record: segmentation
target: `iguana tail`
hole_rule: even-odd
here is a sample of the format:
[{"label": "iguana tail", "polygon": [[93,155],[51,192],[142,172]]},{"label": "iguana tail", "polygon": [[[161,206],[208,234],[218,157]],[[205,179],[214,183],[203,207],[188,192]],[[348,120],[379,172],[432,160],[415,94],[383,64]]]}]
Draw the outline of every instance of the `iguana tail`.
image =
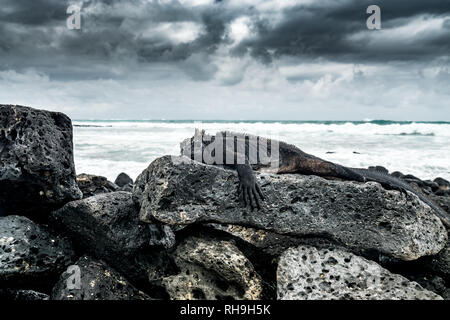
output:
[{"label": "iguana tail", "polygon": [[450,227],[450,215],[445,211],[438,205],[421,192],[412,187],[410,184],[399,178],[392,176],[387,173],[381,171],[375,170],[364,169],[350,168],[346,168],[362,176],[368,181],[374,181],[379,183],[389,188],[397,188],[409,191],[417,196],[422,201],[428,205],[434,210],[436,214],[447,227]]}]

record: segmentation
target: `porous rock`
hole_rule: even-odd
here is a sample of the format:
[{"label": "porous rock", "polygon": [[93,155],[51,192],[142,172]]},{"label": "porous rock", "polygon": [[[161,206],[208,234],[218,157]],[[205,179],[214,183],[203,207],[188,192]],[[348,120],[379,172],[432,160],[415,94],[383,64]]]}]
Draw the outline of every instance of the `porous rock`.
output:
[{"label": "porous rock", "polygon": [[159,224],[147,224],[150,231],[150,239],[149,244],[152,246],[159,246],[168,249],[174,247],[176,243],[175,234],[171,227],[167,225]]},{"label": "porous rock", "polygon": [[179,274],[167,277],[162,280],[164,286],[171,299],[186,300],[217,300],[229,299],[242,300],[240,299],[253,300],[260,299],[262,292],[262,284],[260,276],[256,273],[252,264],[232,242],[224,241],[218,241],[194,237],[190,237],[178,246],[173,256],[176,264],[180,270]]},{"label": "porous rock", "polygon": [[148,245],[150,237],[149,231],[147,225],[140,222],[138,216],[138,209],[132,199],[132,193],[120,192],[105,193],[68,203],[60,209],[53,212],[51,216],[51,221],[53,225],[67,233],[77,244],[81,245],[84,249],[94,253],[98,256],[103,257],[110,255],[117,257],[133,255],[140,249]]},{"label": "porous rock", "polygon": [[107,180],[107,178],[100,176],[85,174],[79,174],[76,179],[79,187],[83,194],[83,198],[90,197],[99,194],[112,192],[117,191],[120,189],[117,185]]},{"label": "porous rock", "polygon": [[446,196],[438,196],[434,194],[427,196],[432,200],[444,210],[448,213],[450,214],[450,197]]},{"label": "porous rock", "polygon": [[450,289],[446,287],[446,283],[444,279],[434,274],[430,273],[421,273],[409,274],[406,272],[405,274],[399,273],[404,276],[411,281],[417,282],[419,284],[425,289],[435,293],[440,296],[445,300],[448,300],[449,298]]},{"label": "porous rock", "polygon": [[0,289],[0,299],[3,301],[34,301],[49,300],[49,295],[39,292],[31,290],[15,289]]},{"label": "porous rock", "polygon": [[450,282],[450,240],[449,242],[445,248],[435,256],[431,257],[431,260],[427,265],[430,269],[443,277],[448,282]]},{"label": "porous rock", "polygon": [[65,239],[53,235],[43,228],[25,217],[17,216],[0,217],[0,284],[4,287],[11,286],[18,287],[23,286],[38,287],[45,286],[58,276],[73,260],[74,256],[74,252],[70,243]]},{"label": "porous rock", "polygon": [[292,247],[296,247],[302,244],[306,245],[306,244],[321,248],[323,247],[336,246],[336,242],[331,241],[327,239],[318,237],[310,237],[302,238],[278,234],[270,231],[237,225],[223,224],[209,223],[205,225],[216,230],[225,232],[230,235],[238,238],[255,247],[255,250],[258,250],[270,256],[276,257],[280,255],[288,249]]},{"label": "porous rock", "polygon": [[166,224],[173,225],[213,222],[224,224],[234,224],[268,230],[280,234],[298,236],[324,236],[341,243],[354,251],[373,250],[404,260],[413,260],[423,256],[436,254],[447,244],[447,233],[443,225],[431,209],[410,192],[405,194],[395,191],[387,191],[377,183],[372,182],[366,183],[331,181],[315,176],[256,174],[256,179],[266,196],[266,200],[260,210],[244,209],[237,195],[238,178],[236,172],[213,166],[205,165],[183,157],[166,156],[155,160],[137,179],[134,190],[134,197],[140,204],[140,220],[150,222],[156,220]]},{"label": "porous rock", "polygon": [[148,290],[151,285],[148,280],[159,280],[164,275],[170,274],[173,266],[164,248],[165,245],[173,246],[175,241],[173,233],[165,232],[158,234],[157,240],[153,234],[153,230],[150,225],[140,222],[138,216],[138,208],[132,199],[131,193],[118,191],[118,192],[106,193],[71,202],[51,214],[50,221],[52,226],[61,232],[70,236],[76,246],[93,257],[103,260],[120,272],[126,275],[129,280],[143,290]]},{"label": "porous rock", "polygon": [[0,196],[0,207],[9,214],[22,214],[31,213],[48,214],[50,210],[61,206],[69,201],[81,198],[81,192],[77,186],[73,156],[72,128],[71,121],[67,116],[61,113],[38,110],[26,107],[9,105],[0,105]]},{"label": "porous rock", "polygon": [[403,276],[391,273],[374,262],[345,251],[333,248],[319,249],[309,246],[301,246],[287,250],[281,257],[277,272],[277,294],[279,300],[322,300],[326,299],[377,300],[405,299],[410,300],[420,299],[431,300],[440,300],[442,297],[421,287],[418,283],[410,281]]},{"label": "porous rock", "polygon": [[61,275],[60,279],[52,290],[52,300],[144,300],[151,299],[146,294],[140,291],[133,286],[119,273],[101,261],[95,260],[88,256],[83,256],[69,269]]}]

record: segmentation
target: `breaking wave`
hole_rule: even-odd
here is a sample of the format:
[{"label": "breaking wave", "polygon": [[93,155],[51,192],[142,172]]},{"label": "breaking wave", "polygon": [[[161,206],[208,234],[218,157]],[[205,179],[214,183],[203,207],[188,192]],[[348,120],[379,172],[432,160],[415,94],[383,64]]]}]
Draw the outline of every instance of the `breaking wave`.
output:
[{"label": "breaking wave", "polygon": [[440,176],[450,180],[450,122],[400,122],[381,120],[373,120],[352,122],[348,121],[187,121],[139,120],[134,121],[116,120],[79,120],[74,122],[75,159],[78,173],[88,173],[102,175],[114,180],[120,172],[126,172],[134,178],[146,168],[151,161],[165,154],[178,154],[180,141],[193,135],[195,128],[201,128],[210,133],[224,130],[249,133],[273,138],[297,145],[304,151],[335,162],[354,167],[365,167],[373,165],[382,165],[393,171],[397,170],[413,174],[422,178],[433,178]]}]

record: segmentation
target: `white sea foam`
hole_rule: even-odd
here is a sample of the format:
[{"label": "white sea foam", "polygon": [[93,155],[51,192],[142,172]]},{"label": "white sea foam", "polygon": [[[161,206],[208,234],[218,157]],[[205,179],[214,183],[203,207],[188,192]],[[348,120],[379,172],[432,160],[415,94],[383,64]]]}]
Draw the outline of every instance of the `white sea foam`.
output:
[{"label": "white sea foam", "polygon": [[378,123],[369,121],[363,122],[322,123],[318,122],[202,122],[140,121],[74,121],[75,162],[78,173],[88,173],[102,175],[112,180],[121,172],[126,172],[135,179],[155,158],[168,154],[179,154],[179,142],[193,135],[195,128],[203,128],[209,133],[225,130],[250,133],[278,139],[296,145],[307,152],[331,161],[354,167],[366,167],[372,165],[382,165],[393,171],[397,170],[416,175],[424,179],[431,179],[439,176],[450,180],[450,123]]}]

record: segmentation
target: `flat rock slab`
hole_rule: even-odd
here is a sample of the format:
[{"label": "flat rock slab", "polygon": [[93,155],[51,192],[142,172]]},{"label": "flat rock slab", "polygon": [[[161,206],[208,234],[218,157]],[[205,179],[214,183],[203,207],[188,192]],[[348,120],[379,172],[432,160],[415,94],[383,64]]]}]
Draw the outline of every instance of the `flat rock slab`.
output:
[{"label": "flat rock slab", "polygon": [[18,286],[34,286],[47,285],[54,278],[56,279],[63,270],[73,261],[74,255],[71,245],[67,240],[56,237],[51,234],[46,230],[25,217],[14,216],[0,217],[0,287],[7,287],[7,285]]},{"label": "flat rock slab", "polygon": [[123,276],[113,269],[108,266],[102,261],[95,260],[87,256],[83,256],[70,269],[62,274],[58,282],[53,289],[51,296],[52,300],[146,300],[150,299],[146,294],[133,287]]},{"label": "flat rock slab", "polygon": [[69,201],[81,198],[82,194],[77,185],[76,181],[73,154],[72,129],[71,120],[64,114],[11,105],[0,105],[0,207],[9,214],[15,214],[34,213],[38,211],[48,212],[48,209],[59,207]]},{"label": "flat rock slab", "polygon": [[447,233],[443,225],[430,208],[411,193],[403,194],[396,191],[387,191],[377,183],[365,183],[330,181],[314,176],[256,174],[256,178],[266,196],[266,200],[261,210],[252,211],[243,207],[237,196],[238,177],[235,172],[214,166],[210,166],[192,161],[185,157],[175,157],[167,156],[155,160],[137,179],[134,190],[134,197],[141,204],[140,215],[141,221],[150,222],[156,220],[171,225],[186,225],[196,223],[214,222],[224,224],[234,224],[268,230],[281,234],[299,236],[325,236],[340,243],[353,250],[375,250],[403,260],[413,260],[423,256],[436,254],[447,244]]},{"label": "flat rock slab", "polygon": [[371,300],[413,300],[417,299],[432,300],[439,300],[443,298],[438,295],[425,289],[415,282],[411,282],[404,277],[390,272],[374,262],[345,251],[331,248],[327,249],[319,249],[308,246],[300,246],[288,250],[281,256],[277,272],[277,294],[279,300],[326,300],[332,299]]}]

